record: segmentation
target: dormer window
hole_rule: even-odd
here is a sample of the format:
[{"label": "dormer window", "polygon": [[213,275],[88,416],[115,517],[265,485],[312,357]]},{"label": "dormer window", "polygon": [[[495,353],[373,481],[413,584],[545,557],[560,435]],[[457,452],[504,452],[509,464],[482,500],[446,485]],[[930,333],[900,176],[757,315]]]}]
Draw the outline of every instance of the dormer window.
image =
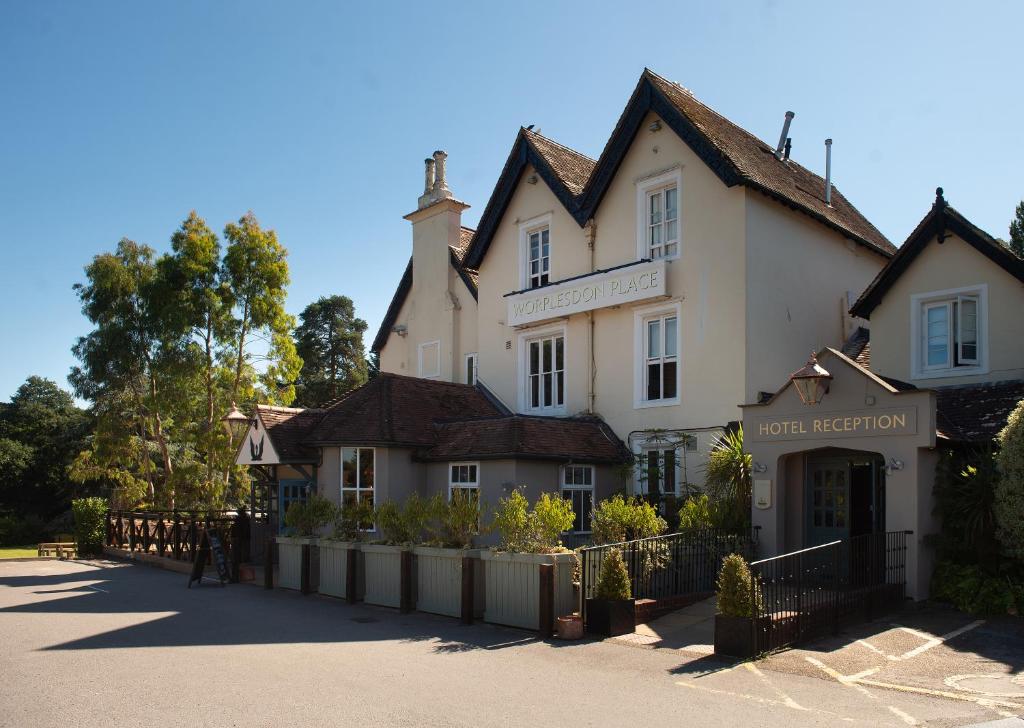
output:
[{"label": "dormer window", "polygon": [[986,344],[984,339],[986,290],[984,286],[974,287],[912,296],[912,370],[916,378],[937,377],[984,373]]}]

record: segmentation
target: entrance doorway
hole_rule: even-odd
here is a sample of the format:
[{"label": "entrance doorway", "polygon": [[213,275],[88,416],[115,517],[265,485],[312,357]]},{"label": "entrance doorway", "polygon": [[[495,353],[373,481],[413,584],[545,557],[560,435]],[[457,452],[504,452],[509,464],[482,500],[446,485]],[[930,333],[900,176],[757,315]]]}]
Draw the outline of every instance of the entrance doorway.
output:
[{"label": "entrance doorway", "polygon": [[874,453],[850,452],[830,450],[808,456],[805,482],[806,502],[805,546],[812,546],[884,530],[885,475],[883,457]]}]

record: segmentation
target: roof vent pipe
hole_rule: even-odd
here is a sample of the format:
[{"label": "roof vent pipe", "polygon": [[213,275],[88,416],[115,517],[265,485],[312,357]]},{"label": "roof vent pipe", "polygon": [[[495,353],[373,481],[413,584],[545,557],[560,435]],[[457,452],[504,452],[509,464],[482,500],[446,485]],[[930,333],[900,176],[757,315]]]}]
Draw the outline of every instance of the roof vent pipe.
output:
[{"label": "roof vent pipe", "polygon": [[784,148],[784,154],[783,159],[787,161],[790,157],[792,145],[792,141],[790,137],[787,137]]},{"label": "roof vent pipe", "polygon": [[791,111],[787,111],[785,114],[785,119],[784,124],[775,153],[776,158],[781,160],[783,157],[785,141],[786,141],[792,119],[795,117],[795,113]]},{"label": "roof vent pipe", "polygon": [[825,199],[826,205],[831,206],[832,189],[831,180],[831,151],[832,139],[828,137],[825,141],[826,153],[826,164],[825,187]]}]

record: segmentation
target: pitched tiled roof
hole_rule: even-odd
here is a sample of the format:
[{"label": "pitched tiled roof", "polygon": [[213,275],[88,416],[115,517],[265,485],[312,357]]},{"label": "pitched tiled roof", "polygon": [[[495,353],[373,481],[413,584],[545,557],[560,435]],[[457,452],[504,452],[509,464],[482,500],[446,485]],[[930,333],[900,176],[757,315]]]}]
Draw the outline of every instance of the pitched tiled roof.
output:
[{"label": "pitched tiled roof", "polygon": [[645,74],[665,97],[725,159],[738,177],[738,183],[753,187],[778,200],[809,214],[852,238],[888,255],[894,254],[896,248],[833,185],[831,207],[825,203],[825,180],[792,160],[781,161],[774,156],[774,148],[719,114],[698,100],[686,89],[646,69]]},{"label": "pitched tiled roof", "polygon": [[1024,380],[935,388],[939,430],[948,439],[960,442],[987,442],[993,440],[1005,425],[1012,410],[1024,397]]},{"label": "pitched tiled roof", "polygon": [[372,380],[325,410],[321,419],[307,434],[306,444],[388,445],[427,446],[435,444],[434,424],[440,420],[494,416],[500,414],[498,407],[479,389],[473,386],[404,376],[388,373],[381,373]]},{"label": "pitched tiled roof", "polygon": [[870,369],[870,335],[869,330],[863,327],[858,327],[844,343],[841,350],[844,355],[853,360],[866,369]]},{"label": "pitched tiled roof", "polygon": [[282,462],[317,462],[317,453],[312,449],[304,446],[302,442],[311,427],[319,421],[323,414],[322,409],[301,409],[261,405],[257,405],[257,412],[270,438],[274,448]]},{"label": "pitched tiled roof", "polygon": [[[384,347],[411,288],[413,279],[413,261],[411,256],[371,346],[371,351],[379,353]],[[475,300],[478,294],[478,271],[468,268],[464,264],[465,257],[475,234],[475,230],[463,226],[460,231],[460,239],[458,245],[449,245],[450,262]]]},{"label": "pitched tiled roof", "polygon": [[557,418],[529,417],[509,414],[480,387],[381,373],[367,384],[311,415],[300,437],[306,447],[334,445],[398,446],[416,448],[420,459],[429,460],[516,458],[590,462],[620,462],[629,456],[625,447],[606,424],[595,418]]},{"label": "pitched tiled roof", "polygon": [[444,423],[437,426],[437,443],[416,453],[419,460],[444,461],[471,459],[541,459],[567,462],[618,463],[627,461],[630,454],[622,442],[603,421],[596,418],[558,418],[512,415],[495,418]]},{"label": "pitched tiled roof", "polygon": [[529,129],[523,129],[522,132],[526,137],[528,141],[547,161],[564,186],[574,195],[579,195],[583,190],[595,165],[596,161],[572,149]]},{"label": "pitched tiled roof", "polygon": [[886,293],[930,242],[951,232],[956,234],[976,250],[1024,283],[1024,260],[1015,255],[1010,249],[976,226],[947,203],[942,194],[942,189],[938,188],[935,202],[930,210],[899,249],[897,253],[877,275],[861,295],[850,311],[852,315],[867,319],[880,302]]},{"label": "pitched tiled roof", "polygon": [[526,165],[531,163],[580,226],[592,218],[648,112],[656,112],[727,186],[744,185],[806,215],[862,245],[888,257],[894,254],[896,248],[833,185],[831,206],[824,204],[825,180],[794,161],[776,159],[772,147],[697,100],[690,92],[646,69],[597,162],[573,150],[526,129],[521,129],[488,203],[480,219],[479,229],[465,260],[470,267],[479,268]]}]

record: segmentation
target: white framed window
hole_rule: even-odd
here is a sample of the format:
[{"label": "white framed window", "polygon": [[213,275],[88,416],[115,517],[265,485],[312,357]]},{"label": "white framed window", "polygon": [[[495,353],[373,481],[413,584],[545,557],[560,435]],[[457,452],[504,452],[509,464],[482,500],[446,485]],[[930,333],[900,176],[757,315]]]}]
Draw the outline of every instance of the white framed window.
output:
[{"label": "white framed window", "polygon": [[477,381],[477,375],[478,357],[477,353],[470,353],[465,355],[464,360],[464,371],[465,383],[471,385],[475,385]]},{"label": "white framed window", "polygon": [[519,338],[520,383],[519,388],[520,411],[550,414],[563,414],[566,408],[566,339],[565,326],[560,326],[525,332]]},{"label": "white framed window", "polygon": [[550,227],[544,226],[528,233],[527,248],[527,279],[529,288],[537,288],[548,284],[550,279]]},{"label": "white framed window", "polygon": [[[340,500],[342,508],[358,503],[368,503],[371,508],[376,501],[375,472],[375,448],[341,447],[341,454],[342,465],[341,469]],[[374,530],[374,524],[370,522],[363,525],[365,530]]]},{"label": "white framed window", "polygon": [[637,181],[637,257],[656,259],[660,258],[673,259],[679,257],[681,250],[681,199],[682,181],[681,168],[677,167],[670,170]]},{"label": "white framed window", "polygon": [[667,306],[663,305],[636,309],[634,313],[635,348],[634,384],[634,406],[638,408],[680,404],[681,376],[681,303],[677,301]]},{"label": "white framed window", "polygon": [[432,341],[423,343],[418,346],[418,376],[422,378],[432,378],[440,376],[440,341]]},{"label": "white framed window", "polygon": [[567,465],[562,467],[561,491],[562,497],[571,502],[575,518],[571,533],[590,533],[592,529],[591,520],[593,504],[594,480],[594,467],[589,465]]},{"label": "white framed window", "polygon": [[449,482],[448,497],[450,501],[453,493],[456,489],[464,490],[465,494],[475,498],[479,498],[479,463],[473,462],[457,462],[449,464]]},{"label": "white framed window", "polygon": [[675,448],[663,447],[644,447],[640,454],[641,463],[638,475],[638,493],[648,497],[652,500],[660,500],[667,495],[678,496],[680,491],[679,475],[680,471],[679,454]]},{"label": "white framed window", "polygon": [[547,285],[551,279],[551,246],[553,241],[551,212],[523,221],[519,225],[520,251],[520,289],[529,289]]},{"label": "white framed window", "polygon": [[987,285],[967,287],[911,296],[911,370],[913,378],[934,378],[987,373]]}]

